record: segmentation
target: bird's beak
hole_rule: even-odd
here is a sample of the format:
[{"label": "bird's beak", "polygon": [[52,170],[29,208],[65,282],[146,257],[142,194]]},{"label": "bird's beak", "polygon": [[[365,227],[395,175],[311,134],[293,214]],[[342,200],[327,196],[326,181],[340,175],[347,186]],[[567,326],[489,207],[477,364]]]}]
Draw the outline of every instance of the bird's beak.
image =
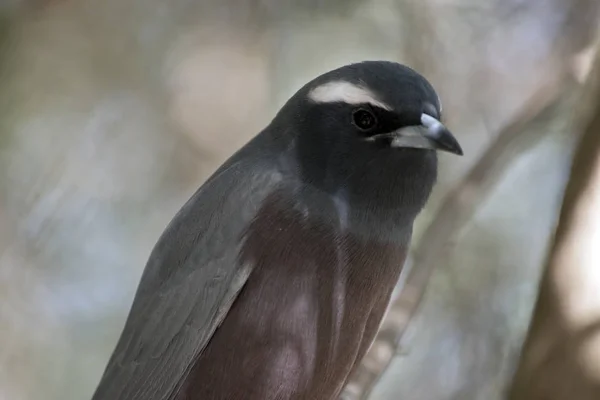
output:
[{"label": "bird's beak", "polygon": [[437,119],[427,114],[421,114],[421,125],[402,128],[394,132],[391,147],[403,147],[426,148],[447,152],[461,156],[463,155],[463,151],[459,143],[450,131]]}]

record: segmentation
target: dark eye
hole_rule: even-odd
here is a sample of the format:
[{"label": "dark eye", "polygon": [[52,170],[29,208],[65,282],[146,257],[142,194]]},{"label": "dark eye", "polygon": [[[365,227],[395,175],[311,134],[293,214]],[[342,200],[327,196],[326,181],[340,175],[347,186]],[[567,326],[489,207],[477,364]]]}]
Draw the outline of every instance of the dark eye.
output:
[{"label": "dark eye", "polygon": [[363,109],[358,109],[353,112],[353,123],[360,129],[364,131],[369,130],[375,127],[377,123],[377,119],[373,113],[367,110]]}]

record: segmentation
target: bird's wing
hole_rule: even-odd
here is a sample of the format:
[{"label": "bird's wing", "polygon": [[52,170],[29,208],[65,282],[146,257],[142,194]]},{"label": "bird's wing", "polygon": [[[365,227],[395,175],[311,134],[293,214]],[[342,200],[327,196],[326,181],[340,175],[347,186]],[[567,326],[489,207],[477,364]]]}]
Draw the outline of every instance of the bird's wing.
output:
[{"label": "bird's wing", "polygon": [[183,207],[165,230],[152,252],[143,274],[122,334],[92,400],[165,400],[172,399],[196,359],[208,342],[226,314],[249,276],[251,266],[240,265],[238,257],[243,231],[253,217],[265,196],[281,181],[281,175],[274,169],[258,167],[255,159],[252,166],[244,157],[232,160],[213,175],[192,197]]}]

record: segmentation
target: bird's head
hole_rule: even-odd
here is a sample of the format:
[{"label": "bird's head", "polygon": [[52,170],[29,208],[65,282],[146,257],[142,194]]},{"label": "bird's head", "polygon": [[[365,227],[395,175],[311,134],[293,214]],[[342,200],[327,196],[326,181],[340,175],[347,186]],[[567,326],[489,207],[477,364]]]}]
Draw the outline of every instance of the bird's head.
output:
[{"label": "bird's head", "polygon": [[341,67],[317,77],[299,90],[284,106],[275,118],[269,130],[284,143],[292,143],[291,149],[304,181],[329,193],[347,192],[355,203],[378,204],[378,208],[397,208],[401,210],[413,209],[412,215],[421,209],[429,195],[437,176],[437,150],[462,155],[461,147],[453,135],[441,122],[442,107],[440,99],[430,83],[422,76],[410,68],[394,62],[380,61],[367,61]]},{"label": "bird's head", "polygon": [[[311,136],[317,136],[330,142],[338,140],[363,142],[365,146],[371,146],[379,148],[411,148],[443,151],[459,155],[463,154],[461,147],[453,135],[441,122],[442,106],[439,97],[429,82],[414,70],[398,63],[383,61],[368,61],[347,65],[323,74],[307,84],[294,95],[284,110],[292,111],[295,123],[301,125],[299,129]],[[287,121],[290,113],[284,113]]]}]

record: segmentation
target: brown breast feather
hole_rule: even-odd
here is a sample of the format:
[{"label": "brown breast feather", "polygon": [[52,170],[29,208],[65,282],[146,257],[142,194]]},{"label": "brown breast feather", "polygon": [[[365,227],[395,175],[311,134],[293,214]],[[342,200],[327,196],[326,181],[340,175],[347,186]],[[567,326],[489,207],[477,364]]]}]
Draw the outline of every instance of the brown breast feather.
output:
[{"label": "brown breast feather", "polygon": [[404,262],[408,243],[382,242],[360,237],[342,229],[335,218],[316,218],[294,208],[294,201],[283,191],[276,191],[267,198],[246,232],[239,262],[254,265],[248,281],[222,323],[197,361],[176,400],[335,400],[350,373],[363,356],[374,337]]}]

